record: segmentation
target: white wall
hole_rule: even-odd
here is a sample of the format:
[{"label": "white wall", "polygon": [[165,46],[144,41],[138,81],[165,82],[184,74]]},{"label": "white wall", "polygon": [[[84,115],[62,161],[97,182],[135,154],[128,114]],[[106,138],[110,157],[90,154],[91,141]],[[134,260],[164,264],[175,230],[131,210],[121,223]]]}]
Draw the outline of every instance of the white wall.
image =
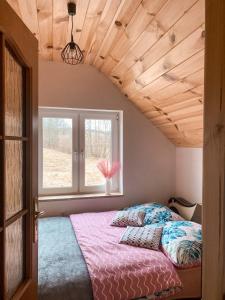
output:
[{"label": "white wall", "polygon": [[61,63],[44,62],[40,60],[39,69],[39,105],[44,106],[84,108],[97,109],[106,109],[123,110],[124,114],[124,167],[123,171],[124,177],[124,196],[113,198],[81,199],[66,201],[41,202],[40,209],[45,209],[47,213],[56,215],[61,213],[89,211],[99,211],[119,208],[127,205],[131,203],[151,201],[160,201],[165,202],[175,191],[175,148],[168,139],[145,118],[126,97],[124,97],[116,87],[102,74],[93,67],[86,65],[71,66]]},{"label": "white wall", "polygon": [[190,202],[202,203],[202,166],[203,154],[202,149],[198,148],[176,148],[176,195],[184,198]]}]

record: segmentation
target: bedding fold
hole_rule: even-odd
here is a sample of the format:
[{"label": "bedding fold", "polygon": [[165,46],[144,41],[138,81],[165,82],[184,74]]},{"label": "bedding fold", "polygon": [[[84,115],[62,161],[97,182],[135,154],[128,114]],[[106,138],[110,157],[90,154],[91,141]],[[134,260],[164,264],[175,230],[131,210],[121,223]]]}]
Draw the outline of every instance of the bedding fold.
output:
[{"label": "bedding fold", "polygon": [[87,265],[92,285],[93,295],[95,300],[128,300],[142,297],[149,295],[149,299],[163,299],[169,296],[172,296],[182,289],[182,284],[174,267],[169,260],[162,252],[120,244],[119,241],[124,231],[124,228],[109,226],[116,213],[116,211],[109,211],[111,212],[91,213],[72,215],[70,217],[77,239]]}]

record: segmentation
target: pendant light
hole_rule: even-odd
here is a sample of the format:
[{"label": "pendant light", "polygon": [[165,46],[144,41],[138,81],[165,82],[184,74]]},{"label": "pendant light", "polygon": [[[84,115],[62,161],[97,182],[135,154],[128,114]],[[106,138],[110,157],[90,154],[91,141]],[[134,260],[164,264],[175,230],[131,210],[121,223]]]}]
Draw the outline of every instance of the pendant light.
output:
[{"label": "pendant light", "polygon": [[61,53],[62,60],[66,63],[69,64],[75,65],[81,63],[83,59],[83,53],[78,45],[74,42],[73,35],[73,18],[76,13],[76,4],[73,2],[68,2],[67,6],[68,8],[68,13],[70,17],[71,15],[72,21],[71,36],[71,40],[64,48]]}]

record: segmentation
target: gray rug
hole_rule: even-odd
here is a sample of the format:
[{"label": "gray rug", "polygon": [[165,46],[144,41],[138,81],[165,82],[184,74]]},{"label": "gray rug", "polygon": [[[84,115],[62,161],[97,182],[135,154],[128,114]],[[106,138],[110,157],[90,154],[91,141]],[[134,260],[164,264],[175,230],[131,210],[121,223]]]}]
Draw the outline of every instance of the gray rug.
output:
[{"label": "gray rug", "polygon": [[88,271],[81,251],[78,244],[69,218],[63,217],[55,217],[51,218],[44,218],[39,220],[39,279],[39,300],[93,300],[91,283]]}]

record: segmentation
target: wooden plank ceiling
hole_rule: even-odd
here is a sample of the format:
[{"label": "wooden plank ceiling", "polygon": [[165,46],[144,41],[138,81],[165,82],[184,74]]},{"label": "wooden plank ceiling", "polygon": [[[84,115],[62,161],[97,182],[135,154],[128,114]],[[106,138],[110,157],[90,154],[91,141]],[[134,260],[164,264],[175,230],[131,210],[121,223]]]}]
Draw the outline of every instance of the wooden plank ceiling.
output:
[{"label": "wooden plank ceiling", "polygon": [[[203,85],[204,63],[204,39],[205,35],[204,26],[205,19],[204,10],[204,0],[76,0],[77,6],[77,14],[74,19],[75,25],[74,34],[75,40],[84,52],[85,58],[84,63],[92,65],[109,77],[119,88],[142,112],[148,118],[177,146],[196,147],[202,147],[203,127]],[[67,0],[8,0],[9,3],[39,40],[39,47],[40,55],[43,59],[56,61],[61,60],[60,52],[69,39],[70,22],[67,13]]]}]

